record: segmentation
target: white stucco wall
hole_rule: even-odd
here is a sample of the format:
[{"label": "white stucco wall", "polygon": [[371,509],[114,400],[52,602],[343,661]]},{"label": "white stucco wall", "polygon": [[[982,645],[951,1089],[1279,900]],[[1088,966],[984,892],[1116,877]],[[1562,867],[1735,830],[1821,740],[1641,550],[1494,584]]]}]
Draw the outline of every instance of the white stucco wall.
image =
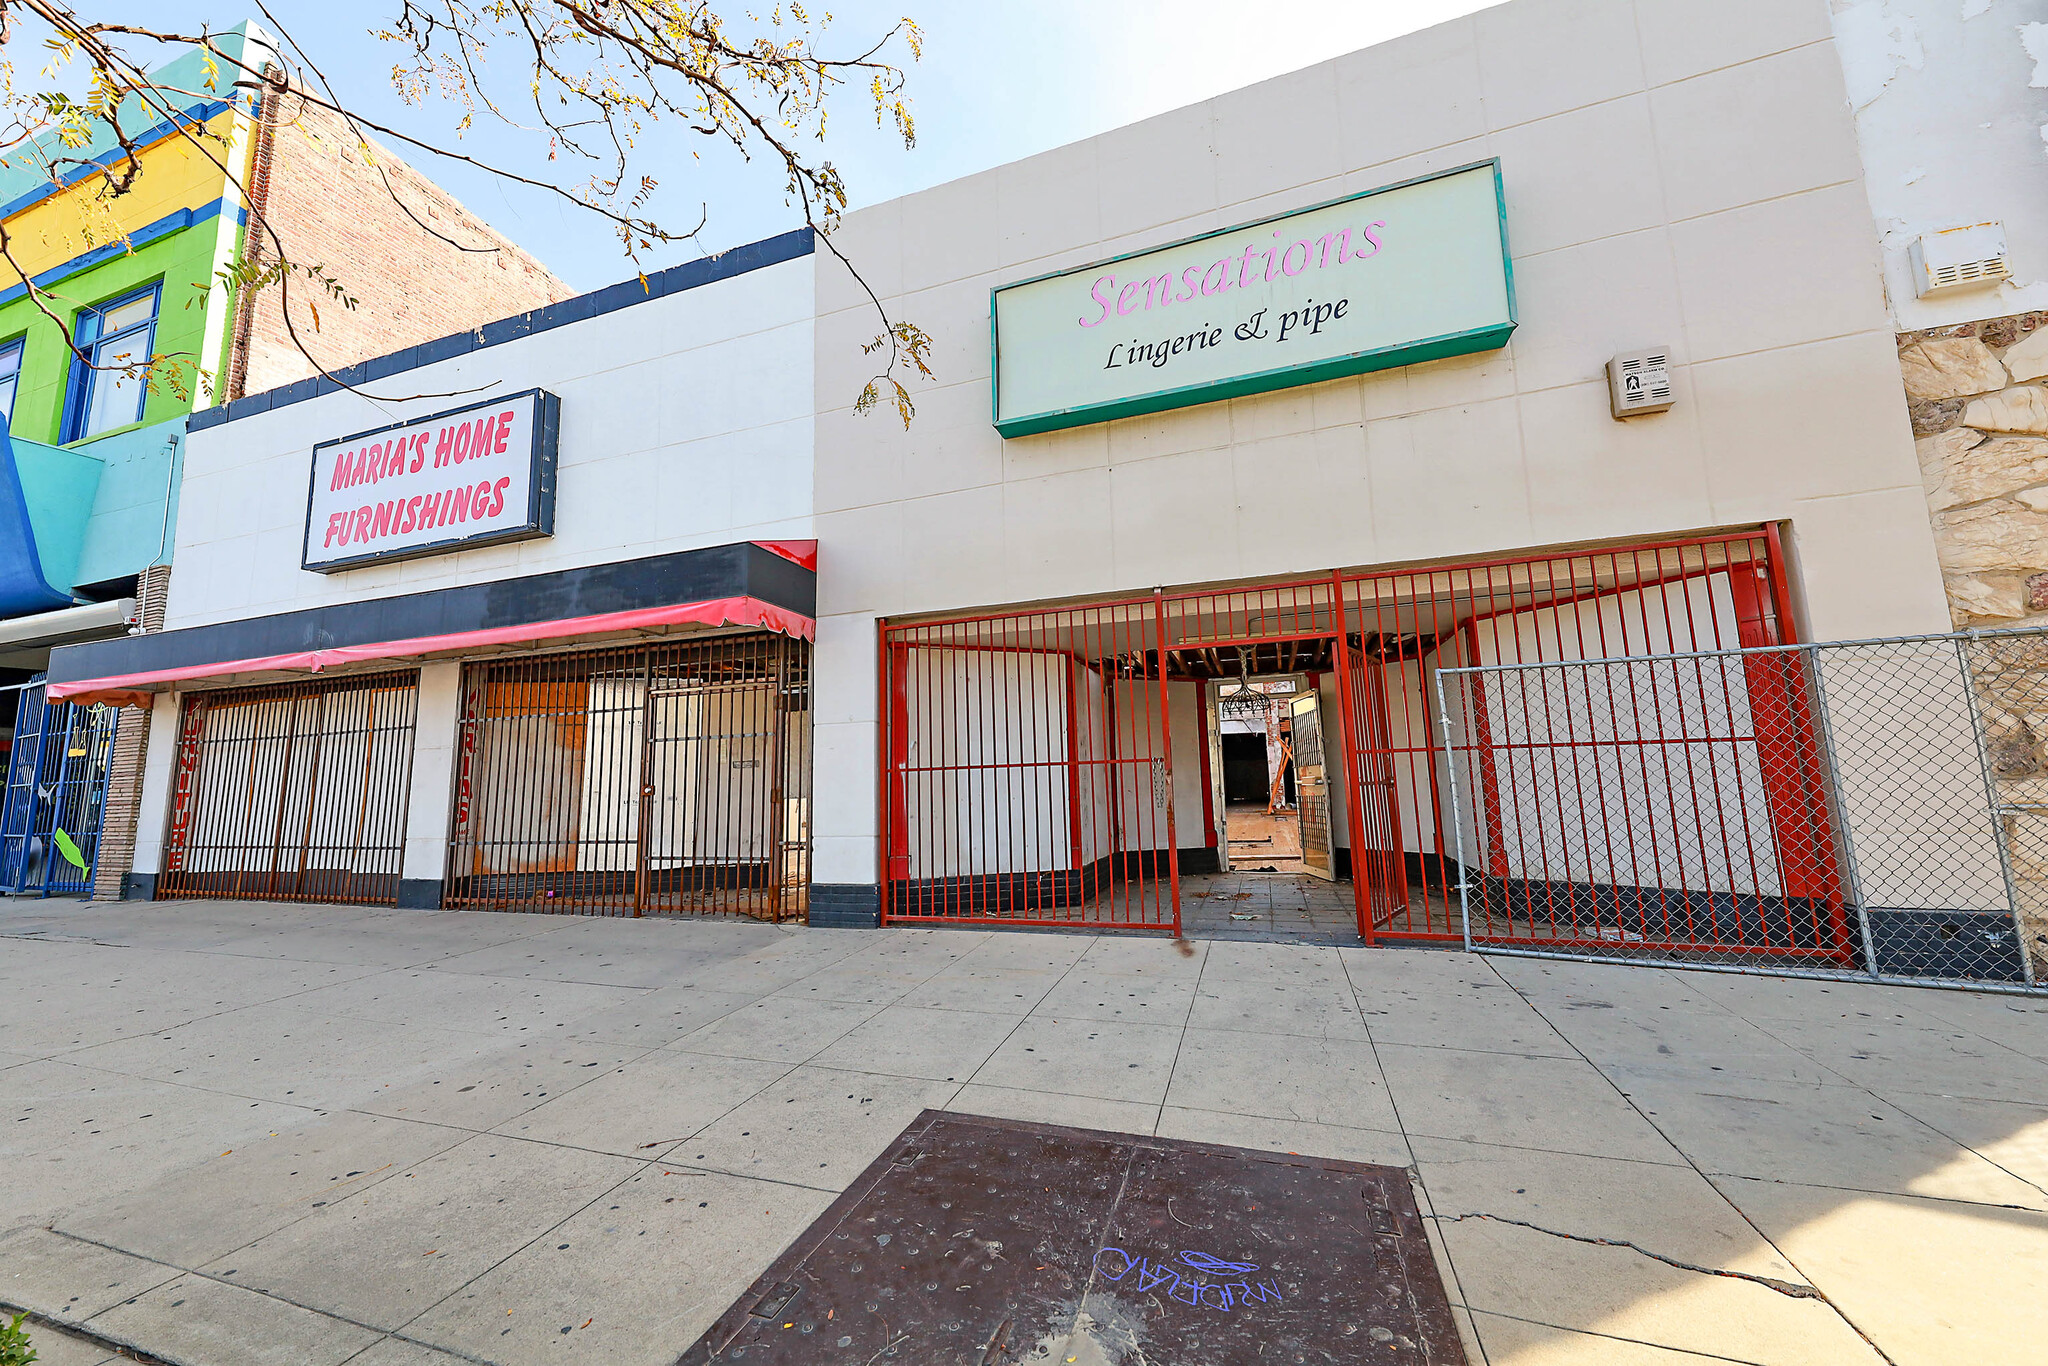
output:
[{"label": "white stucco wall", "polygon": [[[1458,21],[850,216],[837,239],[895,311],[933,334],[936,383],[919,386],[913,427],[847,411],[873,363],[859,351],[876,326],[857,288],[828,257],[819,256],[817,525],[822,555],[816,696],[817,880],[875,880],[875,618],[985,605],[1788,521],[1806,630],[1831,638],[1946,629],[1947,617],[1898,378],[1876,244],[1827,0],[1517,0]],[[991,287],[1494,156],[1503,162],[1521,327],[1505,351],[1005,442],[990,426],[988,300]],[[1609,417],[1603,365],[1617,349],[1669,345],[1679,402],[1670,414],[1621,424]]]},{"label": "white stucco wall", "polygon": [[454,795],[461,702],[461,664],[457,661],[427,662],[420,670],[405,840],[400,877],[412,880],[440,880],[446,872],[451,803]]},{"label": "white stucco wall", "polygon": [[[1885,258],[1886,283],[1900,330],[1912,330],[2048,308],[2048,86],[2048,7],[2036,0],[1833,0],[1833,23],[1866,174],[1866,186]],[[1972,289],[1921,299],[1915,297],[1906,249],[1922,233],[1989,220],[2003,221],[2014,278],[2002,286]]]},{"label": "white stucco wall", "polygon": [[161,871],[162,852],[176,758],[181,695],[174,692],[158,696],[148,716],[149,729],[132,867],[133,873],[153,876]]},{"label": "white stucco wall", "polygon": [[[345,390],[197,432],[189,440],[166,627],[176,628],[755,539],[811,537],[813,265],[800,257],[373,382],[371,393],[419,397],[379,403]],[[299,569],[312,446],[316,443],[538,385],[562,398],[554,536],[323,575]]]}]

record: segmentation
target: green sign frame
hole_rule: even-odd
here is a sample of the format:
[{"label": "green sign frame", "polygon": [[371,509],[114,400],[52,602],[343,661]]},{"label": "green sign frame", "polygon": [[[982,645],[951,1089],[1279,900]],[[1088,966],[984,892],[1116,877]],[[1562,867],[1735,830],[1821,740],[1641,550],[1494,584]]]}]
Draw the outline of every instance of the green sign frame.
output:
[{"label": "green sign frame", "polygon": [[[1499,349],[1505,345],[1519,323],[1509,244],[1504,187],[1499,158],[1490,158],[1120,255],[996,286],[990,290],[991,368],[991,422],[1004,438],[1020,437],[1262,393],[1438,359]],[[1001,400],[1002,351],[999,296],[1010,290],[1100,270],[1124,262],[1235,234],[1483,169],[1490,168],[1505,296],[1504,320],[1328,357],[1111,399],[1003,417]]]}]

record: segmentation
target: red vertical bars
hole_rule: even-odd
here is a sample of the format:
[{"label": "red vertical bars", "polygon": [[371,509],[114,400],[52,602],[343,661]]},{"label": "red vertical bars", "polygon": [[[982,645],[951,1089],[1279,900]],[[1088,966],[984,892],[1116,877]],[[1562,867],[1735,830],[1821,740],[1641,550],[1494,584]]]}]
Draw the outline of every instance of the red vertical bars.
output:
[{"label": "red vertical bars", "polygon": [[1839,956],[1847,944],[1822,785],[1805,756],[1819,753],[1800,687],[1774,655],[1716,653],[1771,644],[1788,599],[1774,536],[1764,531],[1486,566],[1466,614],[1473,662],[1503,667],[1459,679],[1469,793],[1485,853],[1473,933],[1484,942]]},{"label": "red vertical bars", "polygon": [[1339,722],[1338,752],[1342,755],[1347,827],[1358,935],[1369,945],[1375,942],[1377,918],[1369,891],[1371,880],[1365,866],[1365,805],[1362,799],[1363,776],[1359,762],[1365,747],[1360,731],[1358,694],[1362,683],[1362,651],[1352,647],[1345,586],[1340,575],[1333,573],[1331,585],[1337,624],[1332,660],[1337,679]]},{"label": "red vertical bars", "polygon": [[[1461,564],[882,625],[879,666],[883,900],[890,920],[1167,925],[1178,917],[1178,843],[1169,716],[1176,683],[1198,690],[1225,650],[1257,645],[1264,668],[1288,673],[1337,668],[1345,806],[1364,934],[1444,940],[1460,937],[1458,893],[1473,890],[1475,922],[1518,934],[1573,932],[1590,903],[1575,888],[1627,878],[1667,916],[1695,921],[1688,933],[1712,935],[1717,910],[1656,884],[1665,859],[1638,807],[1685,811],[1689,858],[1713,857],[1722,882],[1763,858],[1742,789],[1727,787],[1737,736],[1653,766],[1641,748],[1595,751],[1621,729],[1679,733],[1725,713],[1725,683],[1702,663],[1677,693],[1674,672],[1659,689],[1629,674],[1584,694],[1473,677],[1465,687],[1459,753],[1449,752],[1435,707],[1437,668],[1658,655],[1727,643],[1731,565],[1763,564],[1783,617],[1783,574],[1767,531]],[[1453,759],[1478,800],[1471,852],[1451,848],[1442,783]],[[1533,734],[1560,737],[1558,744],[1504,746]],[[1032,774],[1050,763],[1064,767],[1063,783]],[[1060,844],[1058,867],[1044,864],[1047,844]]]},{"label": "red vertical bars", "polygon": [[[1157,625],[1157,644],[1153,653],[1154,671],[1158,682],[1163,780],[1166,795],[1165,842],[1170,890],[1172,926],[1175,937],[1179,936],[1181,928],[1179,871],[1174,774],[1170,719],[1170,686],[1168,680],[1168,636],[1165,598],[1163,593],[1155,591],[1154,606]],[[1154,809],[1160,804],[1155,796]]]},{"label": "red vertical bars", "polygon": [[1167,665],[1157,646],[1159,602],[1152,599],[880,627],[882,865],[884,914],[890,923],[1096,924],[1172,927],[1176,865],[1170,781]]},{"label": "red vertical bars", "polygon": [[[1570,888],[1609,884],[1626,869],[1650,875],[1671,852],[1642,847],[1633,801],[1686,812],[1685,848],[1700,877],[1729,883],[1770,857],[1757,843],[1752,795],[1730,779],[1742,739],[1719,737],[1696,754],[1679,744],[1667,764],[1652,765],[1648,754],[1588,751],[1579,730],[1635,726],[1677,735],[1723,715],[1728,684],[1703,661],[1684,676],[1667,667],[1661,689],[1627,676],[1584,696],[1564,691],[1563,675],[1530,675],[1508,696],[1498,695],[1508,678],[1470,675],[1453,693],[1464,702],[1464,754],[1449,755],[1433,714],[1435,668],[1469,664],[1529,664],[1731,647],[1730,575],[1761,570],[1781,614],[1786,609],[1782,567],[1770,530],[1415,570],[1344,576],[1360,594],[1359,646],[1379,642],[1394,721],[1381,754],[1397,769],[1398,806],[1422,880],[1395,936],[1447,939],[1455,937],[1457,873],[1475,883],[1474,922],[1506,912],[1502,927],[1533,935],[1537,913],[1550,933],[1569,932],[1586,897]],[[1467,868],[1448,844],[1450,821],[1439,800],[1440,766],[1455,757],[1476,802],[1475,839],[1484,868]],[[1696,922],[1688,933],[1711,940],[1720,903],[1659,886],[1652,898],[1671,916]],[[1496,741],[1552,732],[1574,741],[1508,755]],[[1364,752],[1353,761],[1359,775],[1371,774],[1376,745],[1354,702]],[[1519,871],[1513,906],[1503,899],[1509,866]],[[1542,828],[1515,816],[1541,811]]]}]

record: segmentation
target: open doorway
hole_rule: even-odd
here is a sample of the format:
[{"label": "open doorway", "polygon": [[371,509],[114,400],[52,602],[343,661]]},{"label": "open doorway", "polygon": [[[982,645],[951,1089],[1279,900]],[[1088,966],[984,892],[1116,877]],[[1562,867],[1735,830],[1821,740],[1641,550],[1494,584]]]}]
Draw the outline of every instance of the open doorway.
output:
[{"label": "open doorway", "polygon": [[1326,739],[1335,726],[1334,711],[1326,717],[1322,693],[1328,672],[1258,673],[1256,651],[1245,650],[1235,662],[1242,671],[1202,682],[1216,857],[1215,871],[1191,869],[1183,874],[1183,917],[1187,932],[1207,937],[1280,938],[1349,942],[1356,939],[1354,895],[1338,881],[1339,842],[1332,797],[1338,787]]},{"label": "open doorway", "polygon": [[1218,808],[1223,812],[1224,840],[1219,871],[1290,873],[1303,872],[1300,800],[1294,752],[1292,703],[1304,697],[1303,679],[1291,677],[1224,680],[1213,696],[1212,767],[1221,788]]}]

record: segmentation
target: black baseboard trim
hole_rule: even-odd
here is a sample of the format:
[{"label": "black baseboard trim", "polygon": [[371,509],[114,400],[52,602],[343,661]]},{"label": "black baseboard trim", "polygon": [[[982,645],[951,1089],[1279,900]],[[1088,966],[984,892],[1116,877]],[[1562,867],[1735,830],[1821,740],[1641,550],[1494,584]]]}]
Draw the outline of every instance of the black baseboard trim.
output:
[{"label": "black baseboard trim", "polygon": [[1953,911],[1934,909],[1867,907],[1865,912],[1877,972],[1891,975],[2017,983],[2024,982],[2025,974],[2018,931],[2010,912]]},{"label": "black baseboard trim", "polygon": [[[1473,911],[1489,916],[1551,924],[1562,921],[1568,928],[1565,937],[1585,937],[1600,929],[1612,930],[1614,943],[1627,944],[1631,935],[1639,942],[1715,945],[1811,950],[1830,947],[1835,936],[1834,911],[1822,898],[1567,881],[1508,878],[1487,874],[1474,878]],[[1853,936],[1853,913],[1844,909],[1842,930]]]},{"label": "black baseboard trim", "polygon": [[411,879],[401,878],[395,906],[402,909],[436,910],[442,907],[444,883],[439,879]]},{"label": "black baseboard trim", "polygon": [[830,884],[812,883],[808,895],[808,923],[812,928],[867,929],[878,928],[880,923],[880,888],[874,884]]},{"label": "black baseboard trim", "polygon": [[121,899],[147,901],[154,899],[156,874],[123,873],[121,888]]}]

